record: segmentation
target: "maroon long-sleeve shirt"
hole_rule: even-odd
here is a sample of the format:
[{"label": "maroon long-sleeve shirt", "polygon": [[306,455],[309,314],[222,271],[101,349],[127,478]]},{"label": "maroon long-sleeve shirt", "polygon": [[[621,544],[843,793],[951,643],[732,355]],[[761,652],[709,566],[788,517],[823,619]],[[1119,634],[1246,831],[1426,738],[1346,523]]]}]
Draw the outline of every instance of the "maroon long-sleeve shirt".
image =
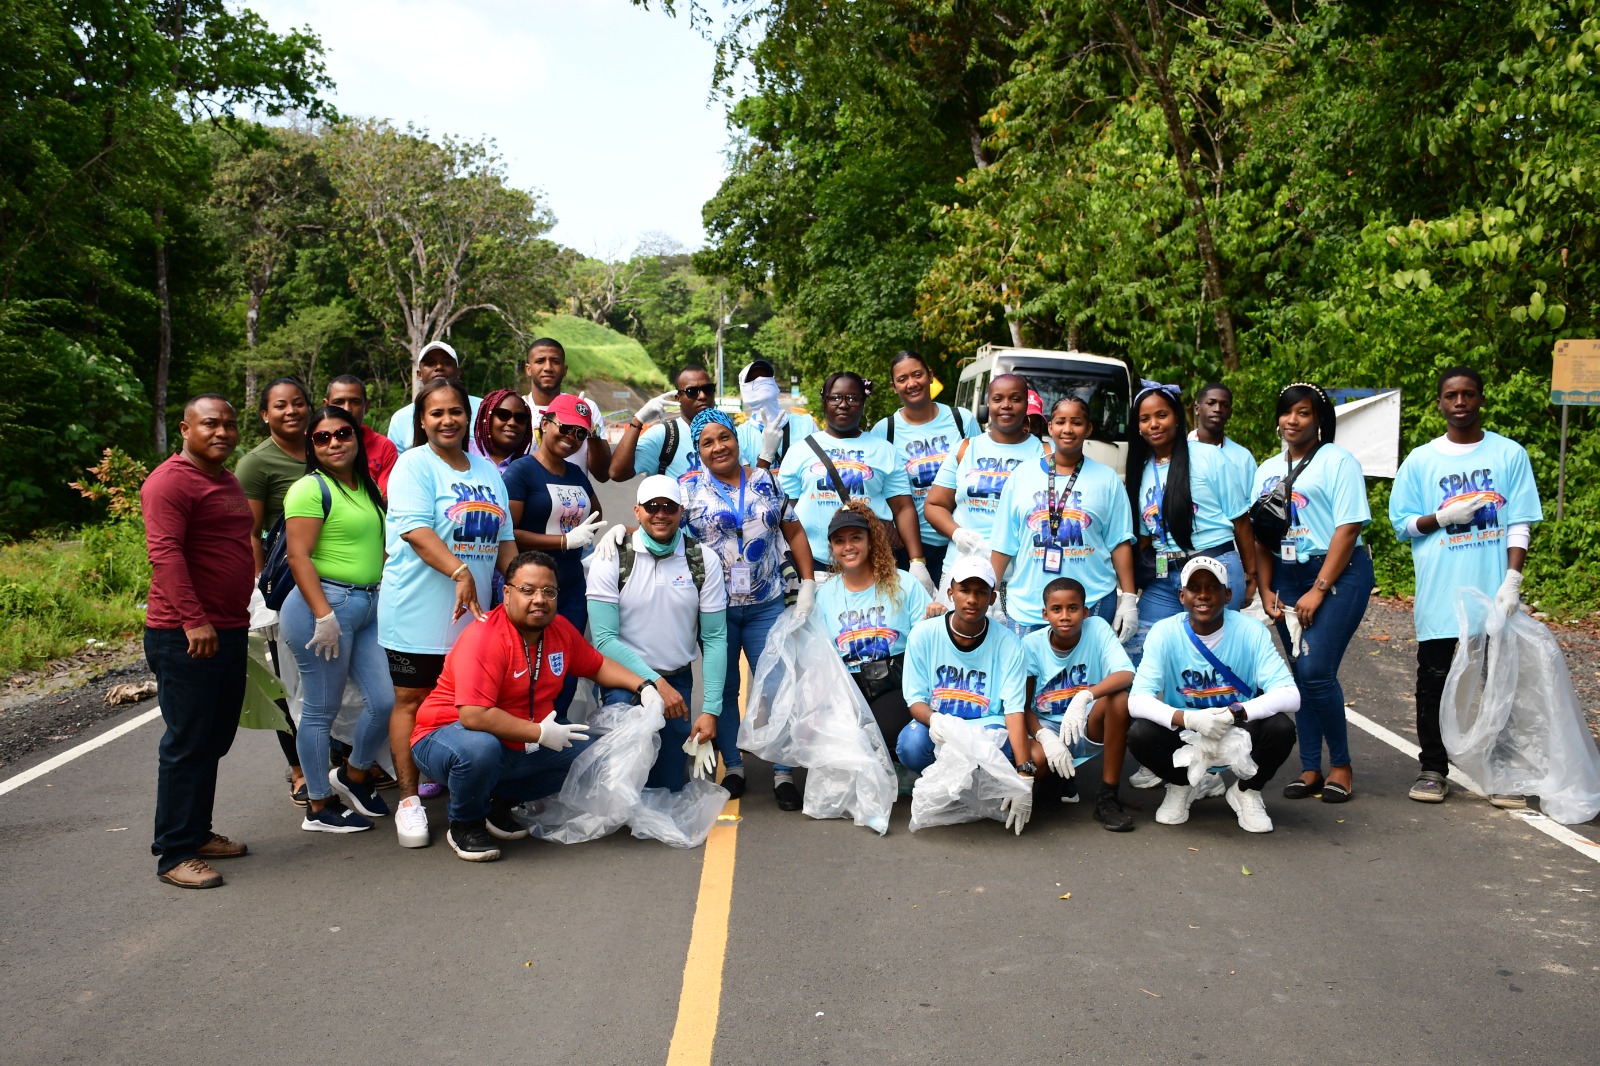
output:
[{"label": "maroon long-sleeve shirt", "polygon": [[208,624],[220,629],[247,627],[254,567],[250,541],[253,516],[235,474],[225,469],[213,476],[204,472],[178,453],[157,466],[139,490],[153,572],[146,621],[149,628],[190,630]]}]

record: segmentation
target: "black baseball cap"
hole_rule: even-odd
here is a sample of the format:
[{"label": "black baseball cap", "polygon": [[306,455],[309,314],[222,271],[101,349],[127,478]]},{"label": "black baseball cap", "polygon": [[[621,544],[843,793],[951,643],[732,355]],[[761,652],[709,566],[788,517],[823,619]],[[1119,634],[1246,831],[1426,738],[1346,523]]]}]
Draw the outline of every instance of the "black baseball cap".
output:
[{"label": "black baseball cap", "polygon": [[827,535],[830,539],[836,532],[846,529],[855,528],[870,532],[870,524],[867,518],[851,508],[844,508],[835,513],[829,523]]}]

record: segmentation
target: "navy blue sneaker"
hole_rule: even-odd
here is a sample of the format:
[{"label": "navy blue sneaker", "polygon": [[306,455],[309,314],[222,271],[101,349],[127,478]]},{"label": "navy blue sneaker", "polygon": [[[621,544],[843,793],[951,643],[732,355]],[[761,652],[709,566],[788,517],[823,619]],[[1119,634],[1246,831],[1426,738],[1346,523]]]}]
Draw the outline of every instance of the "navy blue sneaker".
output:
[{"label": "navy blue sneaker", "polygon": [[369,819],[330,800],[324,806],[321,811],[307,811],[301,827],[304,831],[333,833],[353,833],[373,829],[373,824]]},{"label": "navy blue sneaker", "polygon": [[369,818],[382,817],[391,814],[390,809],[370,783],[356,783],[349,778],[342,766],[329,770],[329,784],[349,808]]}]

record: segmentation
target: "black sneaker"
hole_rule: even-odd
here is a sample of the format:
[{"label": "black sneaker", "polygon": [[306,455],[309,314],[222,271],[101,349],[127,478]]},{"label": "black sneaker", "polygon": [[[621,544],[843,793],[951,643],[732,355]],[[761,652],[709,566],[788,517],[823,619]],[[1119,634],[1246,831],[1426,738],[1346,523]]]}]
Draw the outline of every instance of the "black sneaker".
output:
[{"label": "black sneaker", "polygon": [[488,833],[495,838],[504,841],[509,841],[523,839],[529,837],[529,830],[516,819],[512,812],[512,804],[495,799],[491,806],[491,810],[485,822]]},{"label": "black sneaker", "polygon": [[730,798],[739,799],[745,792],[746,782],[742,769],[735,771],[726,771],[720,785],[729,793]]},{"label": "black sneaker", "polygon": [[1058,778],[1059,784],[1059,802],[1067,804],[1075,804],[1080,802],[1080,796],[1075,778]]},{"label": "black sneaker", "polygon": [[333,791],[338,794],[346,806],[368,818],[385,817],[391,813],[387,804],[378,795],[369,782],[357,783],[348,776],[343,766],[329,770],[329,782]]},{"label": "black sneaker", "polygon": [[451,821],[446,840],[461,860],[477,862],[497,861],[502,855],[487,827],[484,819],[471,822]]},{"label": "black sneaker", "polygon": [[786,811],[793,811],[800,810],[802,806],[802,797],[800,791],[791,779],[779,782],[775,787],[774,791],[778,809]]},{"label": "black sneaker", "polygon": [[1094,818],[1101,823],[1106,830],[1114,832],[1125,832],[1134,829],[1133,817],[1121,805],[1115,788],[1102,786],[1095,803],[1093,814]]}]

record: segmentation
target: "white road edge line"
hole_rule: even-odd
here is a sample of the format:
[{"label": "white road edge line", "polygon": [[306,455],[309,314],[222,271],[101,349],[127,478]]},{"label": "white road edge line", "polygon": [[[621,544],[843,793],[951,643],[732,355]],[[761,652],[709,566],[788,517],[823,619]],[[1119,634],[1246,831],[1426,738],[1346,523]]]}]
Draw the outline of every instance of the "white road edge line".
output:
[{"label": "white road edge line", "polygon": [[147,723],[160,717],[159,705],[89,740],[84,742],[0,783],[0,796],[8,793],[134,730]]},{"label": "white road edge line", "polygon": [[[1600,864],[1600,845],[1548,817],[1529,812],[1525,814],[1507,810],[1509,815],[1530,828],[1534,829],[1571,848],[1587,858]],[[1420,747],[1385,727],[1363,716],[1347,705],[1345,711],[1347,720],[1360,729],[1413,759],[1420,755]],[[1486,789],[1458,769],[1451,767],[1450,777],[1478,797],[1487,799]]]}]

